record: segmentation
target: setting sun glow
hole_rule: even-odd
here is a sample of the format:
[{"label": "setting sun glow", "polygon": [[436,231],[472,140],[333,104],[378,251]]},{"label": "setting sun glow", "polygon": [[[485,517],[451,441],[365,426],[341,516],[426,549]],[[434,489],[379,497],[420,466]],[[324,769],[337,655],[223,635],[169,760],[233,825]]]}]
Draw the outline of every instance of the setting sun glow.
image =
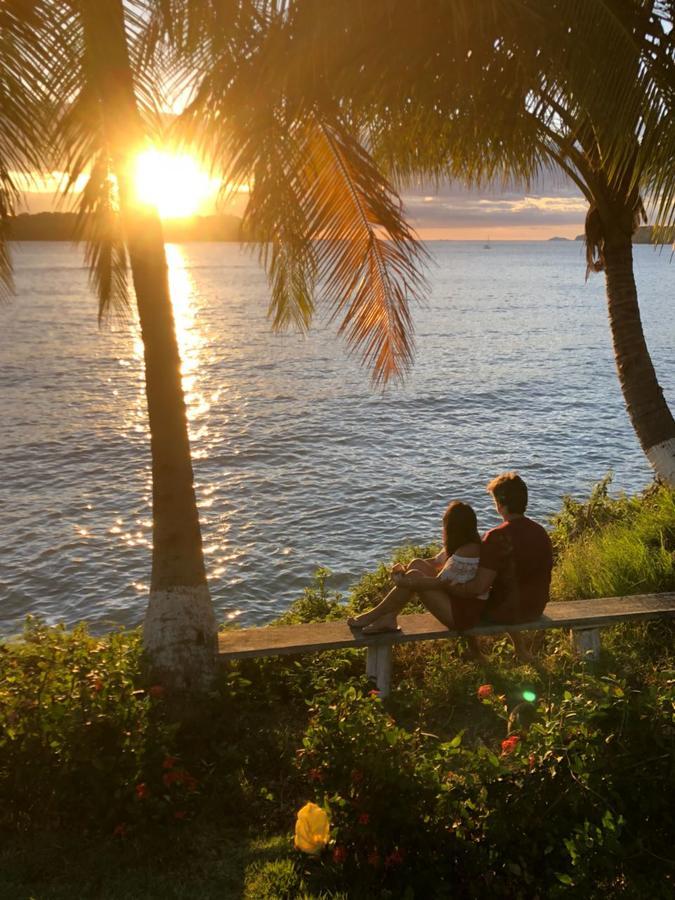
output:
[{"label": "setting sun glow", "polygon": [[155,149],[148,149],[137,156],[134,169],[134,182],[137,198],[142,203],[154,205],[162,218],[183,218],[196,214],[202,206],[214,193],[212,180],[200,167],[198,161],[192,156],[175,154]]}]

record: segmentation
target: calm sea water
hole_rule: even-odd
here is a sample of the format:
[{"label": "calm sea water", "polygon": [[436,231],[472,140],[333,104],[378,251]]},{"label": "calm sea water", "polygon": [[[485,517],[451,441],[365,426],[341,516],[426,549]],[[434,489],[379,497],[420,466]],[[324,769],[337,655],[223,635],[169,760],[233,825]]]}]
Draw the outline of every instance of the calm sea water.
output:
[{"label": "calm sea water", "polygon": [[[234,245],[169,246],[172,285],[183,357],[197,489],[213,598],[220,618],[258,624],[272,619],[300,594],[320,564],[333,570],[331,585],[343,590],[400,544],[436,539],[443,507],[454,497],[474,503],[484,529],[497,524],[483,485],[504,469],[519,469],[531,486],[531,513],[543,521],[558,509],[562,493],[583,496],[600,476],[612,468],[615,489],[636,490],[648,483],[651,474],[629,425],[615,374],[601,277],[584,284],[583,250],[579,243],[497,243],[487,252],[479,242],[430,244],[434,262],[429,303],[416,311],[417,365],[404,385],[373,393],[367,376],[350,357],[324,314],[308,336],[270,333],[265,278],[254,258]],[[0,310],[0,632],[15,633],[27,612],[70,624],[86,618],[97,630],[113,623],[136,624],[142,619],[150,569],[150,467],[140,343],[135,325],[100,331],[79,252],[67,245],[32,243],[15,247],[17,299]],[[665,395],[675,405],[675,365],[671,306],[675,277],[669,254],[635,247],[637,277],[646,335]]]}]

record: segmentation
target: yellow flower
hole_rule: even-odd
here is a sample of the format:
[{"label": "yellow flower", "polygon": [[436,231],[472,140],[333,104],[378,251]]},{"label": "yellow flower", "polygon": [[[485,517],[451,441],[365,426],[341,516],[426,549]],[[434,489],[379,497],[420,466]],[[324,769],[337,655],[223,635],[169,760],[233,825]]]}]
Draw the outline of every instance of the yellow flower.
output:
[{"label": "yellow flower", "polygon": [[320,853],[328,843],[330,835],[330,823],[326,812],[314,803],[309,802],[298,811],[295,829],[295,847],[303,852],[313,855]]}]

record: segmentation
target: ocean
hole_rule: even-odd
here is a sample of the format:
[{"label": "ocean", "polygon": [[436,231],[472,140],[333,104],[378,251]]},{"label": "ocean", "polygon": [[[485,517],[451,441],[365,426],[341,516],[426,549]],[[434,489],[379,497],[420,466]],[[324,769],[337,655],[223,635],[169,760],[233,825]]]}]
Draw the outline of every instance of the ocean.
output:
[{"label": "ocean", "polygon": [[[480,242],[431,242],[430,293],[426,304],[415,308],[416,365],[404,383],[373,391],[368,375],[349,354],[326,310],[320,310],[310,334],[272,333],[266,313],[269,297],[265,276],[249,250],[234,244],[169,245],[168,255],[189,414],[196,483],[211,590],[219,619],[251,625],[271,621],[304,591],[321,565],[332,570],[328,585],[346,594],[350,585],[403,544],[438,540],[443,509],[454,498],[474,504],[483,530],[498,524],[484,486],[495,473],[516,468],[530,485],[530,513],[544,523],[559,509],[562,495],[585,497],[596,480],[612,469],[614,491],[639,491],[652,475],[630,426],[615,371],[601,275],[586,281],[583,245],[573,242],[493,243],[490,251]],[[15,244],[17,298],[0,309],[0,633],[16,634],[28,613],[69,625],[85,619],[94,631],[141,622],[148,591],[151,534],[150,465],[140,338],[134,320],[100,330],[80,251],[60,242]],[[635,266],[645,332],[657,373],[672,408],[675,403],[672,302],[675,274],[670,253],[636,245]]]}]

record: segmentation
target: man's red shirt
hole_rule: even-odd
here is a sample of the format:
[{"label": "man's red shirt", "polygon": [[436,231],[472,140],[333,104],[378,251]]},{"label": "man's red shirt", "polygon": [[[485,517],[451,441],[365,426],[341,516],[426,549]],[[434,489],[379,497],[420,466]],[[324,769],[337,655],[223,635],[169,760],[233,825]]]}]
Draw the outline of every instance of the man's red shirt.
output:
[{"label": "man's red shirt", "polygon": [[484,616],[497,623],[514,624],[535,620],[541,615],[548,601],[553,559],[551,542],[545,528],[524,516],[503,523],[485,534],[481,546],[479,566],[497,572],[488,598],[481,612]]}]

